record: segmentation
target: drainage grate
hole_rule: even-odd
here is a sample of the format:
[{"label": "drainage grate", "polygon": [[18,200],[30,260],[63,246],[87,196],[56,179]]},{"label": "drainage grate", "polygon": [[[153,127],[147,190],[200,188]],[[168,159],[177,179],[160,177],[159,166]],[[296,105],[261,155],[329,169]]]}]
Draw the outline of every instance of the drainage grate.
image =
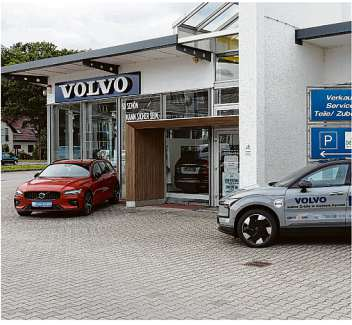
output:
[{"label": "drainage grate", "polygon": [[264,267],[272,265],[272,263],[264,261],[250,261],[252,262],[248,262],[243,265],[247,266],[263,267]]}]

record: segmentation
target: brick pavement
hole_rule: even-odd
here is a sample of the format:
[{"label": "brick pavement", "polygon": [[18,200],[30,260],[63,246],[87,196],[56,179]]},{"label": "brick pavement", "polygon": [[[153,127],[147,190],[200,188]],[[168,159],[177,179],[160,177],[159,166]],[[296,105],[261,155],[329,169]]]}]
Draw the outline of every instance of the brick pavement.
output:
[{"label": "brick pavement", "polygon": [[[2,319],[297,319],[351,319],[351,282],[350,243],[338,238],[303,239],[291,238],[282,239],[276,246],[263,249],[250,249],[230,236],[217,232],[214,212],[158,208],[141,208],[128,210],[122,206],[103,205],[89,217],[42,216],[18,217],[12,205],[12,195],[17,185],[34,173],[2,174]],[[262,261],[272,263],[264,267],[245,266],[250,261]]]}]

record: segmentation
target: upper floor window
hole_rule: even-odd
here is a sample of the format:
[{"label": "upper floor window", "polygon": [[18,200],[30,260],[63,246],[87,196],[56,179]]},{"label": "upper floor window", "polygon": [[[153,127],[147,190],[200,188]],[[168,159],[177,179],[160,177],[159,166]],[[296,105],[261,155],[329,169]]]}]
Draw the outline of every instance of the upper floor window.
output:
[{"label": "upper floor window", "polygon": [[166,95],[166,119],[179,118],[186,118],[203,116],[207,116],[209,112],[208,90],[199,90],[201,91],[181,92],[177,93],[173,93]]},{"label": "upper floor window", "polygon": [[218,54],[216,58],[216,81],[226,81],[235,80],[239,79],[239,58],[238,53],[232,53],[226,54],[228,53],[224,54]]},{"label": "upper floor window", "polygon": [[217,104],[227,104],[238,103],[239,101],[239,87],[231,87],[229,88],[225,88],[215,89],[214,103]]}]

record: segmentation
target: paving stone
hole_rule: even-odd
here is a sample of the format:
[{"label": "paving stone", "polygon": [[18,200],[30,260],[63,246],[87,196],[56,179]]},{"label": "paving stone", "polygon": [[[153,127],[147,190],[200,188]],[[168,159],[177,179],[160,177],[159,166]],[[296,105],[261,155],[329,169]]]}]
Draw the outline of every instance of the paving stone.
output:
[{"label": "paving stone", "polygon": [[[238,240],[217,231],[214,211],[205,209],[198,211],[174,209],[165,209],[154,207],[127,209],[121,205],[106,205],[99,207],[90,217],[37,215],[29,217],[19,217],[13,207],[13,193],[18,185],[34,173],[3,173],[2,183],[2,319],[351,319],[351,279],[350,244],[343,240],[321,241],[283,240],[276,245],[265,249],[251,249],[241,244]],[[264,269],[243,265],[253,260],[267,261],[272,264]]]}]

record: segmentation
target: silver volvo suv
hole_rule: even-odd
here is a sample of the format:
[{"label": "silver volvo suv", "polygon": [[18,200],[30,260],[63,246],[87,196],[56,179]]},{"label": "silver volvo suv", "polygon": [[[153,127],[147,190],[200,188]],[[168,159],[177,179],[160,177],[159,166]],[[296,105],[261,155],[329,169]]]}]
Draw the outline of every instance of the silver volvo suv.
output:
[{"label": "silver volvo suv", "polygon": [[247,245],[251,247],[263,247],[271,245],[277,237],[281,228],[320,227],[351,227],[351,160],[345,159],[326,162],[319,162],[310,164],[280,181],[270,183],[264,187],[255,186],[239,190],[221,200],[218,212],[217,221],[219,230],[239,237]]}]

